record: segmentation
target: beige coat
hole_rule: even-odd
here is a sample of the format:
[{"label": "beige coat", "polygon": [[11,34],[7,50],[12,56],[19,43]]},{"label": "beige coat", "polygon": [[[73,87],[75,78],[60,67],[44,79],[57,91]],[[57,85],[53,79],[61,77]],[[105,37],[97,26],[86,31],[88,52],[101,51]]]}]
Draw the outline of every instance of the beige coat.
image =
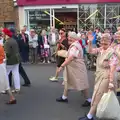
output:
[{"label": "beige coat", "polygon": [[92,104],[90,105],[95,106],[93,105],[97,106],[104,93],[108,91],[109,79],[110,70],[109,72],[110,69],[108,68],[104,68],[103,62],[104,63],[103,61],[106,59],[108,59],[110,54],[111,54],[111,57],[114,53],[113,49],[109,49],[105,52],[103,52],[105,53],[101,55],[101,53],[98,54],[97,61],[97,66],[95,76],[96,74],[95,80],[95,84],[92,100]]},{"label": "beige coat", "polygon": [[70,52],[73,47],[76,47],[77,49],[76,54],[78,50],[79,51],[79,55],[78,53],[77,55],[73,60],[73,61],[68,64],[65,68],[64,73],[64,84],[66,89],[74,89],[80,91],[80,90],[84,90],[89,88],[88,79],[87,72],[83,57],[83,53],[81,45],[77,42],[73,43],[70,47],[68,51],[68,57],[70,54]]}]

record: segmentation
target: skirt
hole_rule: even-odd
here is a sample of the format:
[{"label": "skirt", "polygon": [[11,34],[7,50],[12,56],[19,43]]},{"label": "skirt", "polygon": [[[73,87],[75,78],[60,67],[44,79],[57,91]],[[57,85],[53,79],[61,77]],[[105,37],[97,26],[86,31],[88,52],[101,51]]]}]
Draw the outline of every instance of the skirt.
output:
[{"label": "skirt", "polygon": [[64,63],[65,59],[65,58],[57,56],[56,59],[57,63],[57,67],[59,67]]},{"label": "skirt", "polygon": [[7,75],[6,69],[6,65],[3,63],[1,64],[0,65],[0,92],[4,91],[5,90],[9,90],[10,89]]}]

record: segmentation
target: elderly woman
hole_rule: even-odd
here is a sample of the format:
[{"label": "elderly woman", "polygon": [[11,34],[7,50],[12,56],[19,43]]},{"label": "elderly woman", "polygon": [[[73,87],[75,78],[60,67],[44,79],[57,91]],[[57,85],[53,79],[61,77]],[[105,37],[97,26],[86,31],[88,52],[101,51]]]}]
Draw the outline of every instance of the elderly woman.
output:
[{"label": "elderly woman", "polygon": [[43,63],[50,63],[49,58],[49,54],[50,50],[49,52],[50,46],[49,45],[47,31],[46,30],[42,30],[41,37],[42,35],[41,40],[43,44],[43,46],[41,46],[43,50],[43,54],[44,58]]},{"label": "elderly woman", "polygon": [[68,52],[68,56],[62,65],[59,67],[58,72],[60,72],[64,67],[64,91],[63,96],[57,99],[58,102],[68,102],[67,95],[68,97],[68,89],[74,89],[79,91],[83,91],[84,95],[86,99],[85,103],[82,105],[85,107],[89,106],[91,101],[91,100],[88,96],[88,90],[89,86],[88,81],[87,72],[84,61],[83,56],[83,51],[81,46],[78,40],[80,38],[78,38],[76,33],[74,32],[69,32],[68,38],[68,42],[70,45]]},{"label": "elderly woman", "polygon": [[[115,39],[113,43],[113,46],[112,46],[114,49],[116,54],[119,59],[120,60],[120,31],[115,34]],[[117,85],[117,95],[120,96],[120,61],[119,62],[119,63],[116,69],[116,79],[118,84]]]},{"label": "elderly woman", "polygon": [[5,91],[3,90],[7,90],[8,94],[9,94],[10,98],[9,102],[6,104],[16,104],[16,100],[15,100],[14,96],[13,96],[9,86],[8,78],[6,70],[6,66],[4,62],[5,56],[4,50],[1,44],[0,46],[0,92]]},{"label": "elderly woman", "polygon": [[89,47],[89,53],[96,54],[98,55],[97,60],[96,72],[95,85],[94,91],[92,99],[91,107],[89,112],[86,117],[83,117],[78,120],[94,120],[93,117],[94,116],[96,112],[97,106],[102,97],[104,93],[108,92],[109,89],[113,89],[115,85],[114,84],[115,80],[114,82],[114,77],[116,69],[116,66],[118,62],[118,60],[116,56],[112,47],[110,47],[111,43],[111,41],[110,36],[105,34],[101,39],[101,47],[99,48],[92,48],[92,44],[93,36],[89,34],[88,37],[89,41],[88,45]]}]

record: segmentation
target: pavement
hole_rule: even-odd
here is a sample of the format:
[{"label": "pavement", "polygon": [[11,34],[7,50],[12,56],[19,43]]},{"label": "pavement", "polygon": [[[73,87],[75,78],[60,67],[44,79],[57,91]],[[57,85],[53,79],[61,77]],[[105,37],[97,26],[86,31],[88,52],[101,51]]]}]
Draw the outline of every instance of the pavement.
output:
[{"label": "pavement", "polygon": [[[56,102],[56,98],[60,97],[62,95],[63,89],[62,82],[62,78],[58,81],[60,82],[50,82],[48,78],[53,75],[54,75],[55,71],[55,65],[53,64],[48,64],[46,65],[26,65],[24,66],[27,73],[32,83],[31,87],[22,87],[21,89],[21,93],[15,95],[17,99],[17,104],[15,105],[9,106],[4,104],[5,101],[8,100],[8,96],[6,95],[0,95],[0,120],[78,120],[78,118],[83,116],[88,112],[89,108],[85,108],[81,107],[81,105],[84,101],[84,98],[81,93],[82,92],[70,91],[69,96],[69,102],[68,104],[64,103],[58,103]],[[93,88],[94,81],[94,77],[93,72],[89,71],[88,70],[88,75],[91,88]],[[22,77],[21,80],[21,84],[23,84],[24,83]],[[90,89],[90,96],[92,93],[92,89]],[[61,75],[59,76],[62,76],[62,72]]]}]

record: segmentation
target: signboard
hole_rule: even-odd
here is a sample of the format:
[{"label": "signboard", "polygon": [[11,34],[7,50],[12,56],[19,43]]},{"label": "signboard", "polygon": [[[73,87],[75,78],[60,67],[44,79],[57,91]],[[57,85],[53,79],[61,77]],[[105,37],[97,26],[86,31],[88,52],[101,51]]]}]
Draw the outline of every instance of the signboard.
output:
[{"label": "signboard", "polygon": [[87,4],[91,4],[90,3],[92,4],[103,3],[119,3],[120,1],[120,0],[17,0],[18,6],[28,6],[43,5],[52,5],[67,4],[85,4],[83,3]]},{"label": "signboard", "polygon": [[45,13],[44,11],[39,10],[35,10],[33,11],[29,11],[29,20],[32,21],[46,20],[50,20],[50,16]]}]

